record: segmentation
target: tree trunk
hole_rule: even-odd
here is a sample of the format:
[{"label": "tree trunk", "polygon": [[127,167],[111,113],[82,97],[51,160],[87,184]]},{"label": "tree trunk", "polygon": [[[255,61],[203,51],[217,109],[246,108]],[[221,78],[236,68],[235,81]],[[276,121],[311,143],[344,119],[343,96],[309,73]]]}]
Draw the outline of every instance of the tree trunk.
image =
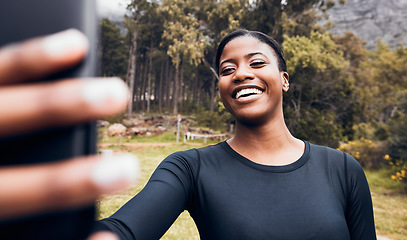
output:
[{"label": "tree trunk", "polygon": [[140,96],[141,94],[142,102],[141,106],[142,108],[142,112],[145,112],[146,110],[146,95],[148,72],[148,58],[145,56],[144,68],[142,80],[142,90]]},{"label": "tree trunk", "polygon": [[152,63],[152,54],[150,54],[148,62],[149,65],[148,70],[147,85],[146,94],[147,112],[148,113],[150,112],[150,108],[151,92],[151,81]]},{"label": "tree trunk", "polygon": [[167,96],[166,101],[166,108],[169,109],[171,104],[171,92],[173,80],[173,69],[171,65],[170,67],[170,61],[168,58],[167,65],[168,69],[167,73],[168,73],[166,80],[167,91],[166,96]]},{"label": "tree trunk", "polygon": [[162,64],[161,69],[159,81],[158,88],[158,108],[160,113],[162,113],[162,103],[164,99],[163,93],[164,93],[163,89],[164,85],[163,82],[164,74],[165,64],[165,60]]},{"label": "tree trunk", "polygon": [[193,78],[193,82],[191,86],[192,86],[192,100],[194,104],[195,102],[195,105],[198,105],[198,69],[196,66],[195,71],[195,77]]},{"label": "tree trunk", "polygon": [[135,112],[139,112],[140,110],[140,92],[141,88],[142,70],[142,63],[139,61],[137,61],[136,69],[138,69],[138,71],[136,73],[136,78],[134,90],[133,96],[134,94],[134,100],[135,104],[133,108],[134,108]]},{"label": "tree trunk", "polygon": [[180,59],[180,55],[181,54],[177,53],[176,60],[176,65],[174,83],[173,101],[173,113],[174,115],[178,114],[178,108],[179,90],[179,71]]},{"label": "tree trunk", "polygon": [[[208,62],[204,59],[204,64],[209,67],[209,68],[213,74],[213,76],[210,85],[210,111],[213,112],[214,110],[215,99],[216,93],[216,80],[218,79],[218,75],[214,69],[210,66]],[[215,62],[215,58],[214,56],[213,62]]]},{"label": "tree trunk", "polygon": [[180,111],[182,114],[183,110],[183,104],[185,92],[185,88],[183,78],[183,63],[182,61],[180,65],[180,69],[179,73],[180,75],[180,79],[179,86],[180,92],[179,96],[180,96],[178,99],[180,106]]},{"label": "tree trunk", "polygon": [[210,109],[208,109],[212,112],[214,111],[215,95],[215,84],[216,78],[214,77],[213,76],[210,84]]},{"label": "tree trunk", "polygon": [[127,79],[129,86],[131,95],[131,99],[128,106],[128,111],[127,115],[128,119],[132,119],[132,115],[134,98],[134,86],[136,74],[136,66],[137,60],[136,56],[137,50],[137,40],[136,42],[137,37],[137,33],[138,32],[134,31],[131,38],[132,40],[132,45],[130,48],[129,55],[129,59],[128,74],[127,72],[128,79]]}]

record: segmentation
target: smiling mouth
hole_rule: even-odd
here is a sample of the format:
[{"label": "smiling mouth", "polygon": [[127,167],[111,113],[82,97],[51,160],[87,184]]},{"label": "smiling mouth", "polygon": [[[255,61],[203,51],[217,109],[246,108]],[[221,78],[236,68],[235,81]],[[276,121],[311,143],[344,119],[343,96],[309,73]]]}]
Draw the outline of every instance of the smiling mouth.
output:
[{"label": "smiling mouth", "polygon": [[235,98],[236,99],[247,97],[253,96],[254,95],[258,95],[264,92],[256,88],[247,88],[245,89],[240,90],[236,93]]}]

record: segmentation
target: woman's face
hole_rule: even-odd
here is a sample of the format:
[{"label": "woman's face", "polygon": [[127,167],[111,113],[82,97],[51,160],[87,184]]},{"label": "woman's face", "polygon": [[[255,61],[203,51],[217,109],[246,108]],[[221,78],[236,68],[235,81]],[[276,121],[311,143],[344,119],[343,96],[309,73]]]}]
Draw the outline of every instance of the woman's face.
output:
[{"label": "woman's face", "polygon": [[268,45],[250,36],[243,36],[234,39],[227,43],[220,57],[219,76],[219,87],[221,98],[227,110],[239,120],[250,124],[259,124],[276,117],[283,117],[282,112],[282,91],[288,91],[288,74],[285,72],[280,72],[278,68],[278,63],[273,49]]}]

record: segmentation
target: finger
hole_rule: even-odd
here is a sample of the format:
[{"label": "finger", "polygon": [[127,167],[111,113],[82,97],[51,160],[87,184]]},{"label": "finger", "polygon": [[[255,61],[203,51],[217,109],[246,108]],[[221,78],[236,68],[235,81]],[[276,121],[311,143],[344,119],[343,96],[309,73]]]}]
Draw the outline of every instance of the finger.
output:
[{"label": "finger", "polygon": [[126,188],[138,178],[139,169],[137,160],[133,155],[128,154],[111,157],[104,159],[100,156],[84,157],[62,162],[32,166],[10,167],[0,169],[0,220],[5,219],[24,216],[56,210],[62,210],[74,208],[93,203],[100,195],[117,191]]},{"label": "finger", "polygon": [[119,240],[119,237],[113,233],[112,232],[104,231],[102,232],[98,232],[91,235],[87,240]]},{"label": "finger", "polygon": [[28,85],[10,86],[0,88],[0,137],[27,132],[47,127],[64,126],[99,118],[119,114],[125,110],[129,100],[129,92],[126,84],[121,80],[117,78],[104,78],[100,79],[80,80],[66,80],[47,83],[40,83]]},{"label": "finger", "polygon": [[75,65],[84,58],[87,52],[89,45],[87,38],[77,30],[71,29],[59,33],[26,41],[21,43],[16,43],[0,49],[0,85],[2,85],[37,79],[62,70],[66,69]]}]

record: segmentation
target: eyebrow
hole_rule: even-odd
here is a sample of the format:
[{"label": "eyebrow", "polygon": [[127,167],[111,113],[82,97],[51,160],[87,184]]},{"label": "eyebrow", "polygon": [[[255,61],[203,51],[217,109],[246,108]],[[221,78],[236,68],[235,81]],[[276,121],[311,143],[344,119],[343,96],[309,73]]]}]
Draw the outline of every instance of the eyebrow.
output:
[{"label": "eyebrow", "polygon": [[[249,53],[244,56],[244,58],[248,58],[256,55],[260,55],[259,54],[264,56],[267,57],[264,53],[260,52],[252,52],[254,53]],[[229,62],[233,62],[233,59],[228,59],[221,61],[219,65],[220,66],[225,63]]]}]

